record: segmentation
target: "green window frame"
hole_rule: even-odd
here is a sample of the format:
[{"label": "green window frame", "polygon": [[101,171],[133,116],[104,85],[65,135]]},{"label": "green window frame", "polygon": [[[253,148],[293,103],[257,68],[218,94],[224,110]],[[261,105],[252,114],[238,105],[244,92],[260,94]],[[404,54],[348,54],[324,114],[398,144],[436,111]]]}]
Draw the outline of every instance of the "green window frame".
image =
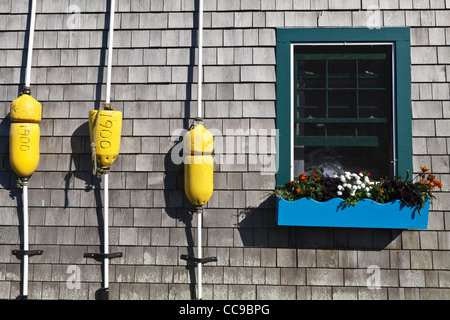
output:
[{"label": "green window frame", "polygon": [[[339,43],[364,45],[377,44],[388,44],[392,46],[393,82],[392,95],[395,133],[393,134],[394,154],[393,158],[394,164],[394,172],[398,175],[404,175],[407,170],[412,170],[412,142],[411,109],[410,43],[410,33],[409,28],[385,28],[379,29],[357,28],[302,28],[298,29],[278,29],[276,53],[277,65],[277,100],[276,104],[277,116],[276,122],[279,133],[279,162],[277,174],[277,186],[281,185],[293,179],[293,155],[294,138],[293,132],[294,122],[300,121],[293,110],[296,94],[293,93],[297,70],[294,66],[296,62],[294,47],[303,44],[312,45],[330,45]],[[328,140],[328,144],[333,142],[333,138]],[[305,118],[302,122],[309,122]],[[302,141],[308,141],[307,137]],[[357,138],[354,142],[358,143]]]}]

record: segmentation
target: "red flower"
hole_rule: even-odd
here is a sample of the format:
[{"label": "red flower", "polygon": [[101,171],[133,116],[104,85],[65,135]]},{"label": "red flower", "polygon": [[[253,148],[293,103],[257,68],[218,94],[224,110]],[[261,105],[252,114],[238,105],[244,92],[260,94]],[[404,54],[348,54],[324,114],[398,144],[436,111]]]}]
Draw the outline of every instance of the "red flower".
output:
[{"label": "red flower", "polygon": [[360,174],[364,174],[362,175],[367,174],[368,178],[369,177],[371,176],[370,172],[360,171]]},{"label": "red flower", "polygon": [[434,185],[440,188],[442,188],[443,184],[438,180],[434,180],[433,183]]}]

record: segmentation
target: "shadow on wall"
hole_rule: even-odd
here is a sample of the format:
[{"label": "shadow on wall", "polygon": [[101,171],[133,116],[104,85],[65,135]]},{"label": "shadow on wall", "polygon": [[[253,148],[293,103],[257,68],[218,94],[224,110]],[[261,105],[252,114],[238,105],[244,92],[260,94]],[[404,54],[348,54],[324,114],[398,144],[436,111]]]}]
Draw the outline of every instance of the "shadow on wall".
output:
[{"label": "shadow on wall", "polygon": [[[100,186],[100,180],[92,175],[92,164],[89,135],[89,123],[87,120],[73,132],[71,139],[71,158],[70,169],[65,178],[65,207],[69,206],[68,199],[68,191],[70,184],[70,180],[72,176],[85,182],[85,191],[90,191],[94,185],[95,189],[95,196],[97,207],[101,206],[101,199],[99,194]],[[104,14],[104,28],[102,34],[102,43],[98,67],[97,82],[95,89],[95,101],[93,101],[94,107],[95,110],[99,110],[102,97],[102,88],[104,80],[104,72],[106,65],[106,56],[109,32],[110,18],[110,14]],[[106,12],[109,13],[111,8],[110,9],[111,3],[107,2]],[[75,170],[71,169],[74,164]],[[88,118],[89,114],[86,114],[86,118]]]},{"label": "shadow on wall", "polygon": [[[2,170],[0,174],[0,183],[4,189],[10,190],[10,196],[12,199],[17,198],[17,205],[21,207],[22,206],[21,199],[17,196],[22,193],[16,186],[17,177],[14,173],[10,164],[9,155],[9,135],[11,123],[9,112],[3,119],[0,124],[0,150],[3,150],[2,161]],[[17,98],[23,91],[25,83],[28,54],[28,45],[30,33],[32,2],[30,1],[28,5],[28,9],[25,33],[23,40],[23,47],[20,71],[20,82],[18,87]]]},{"label": "shadow on wall", "polygon": [[[89,128],[88,122],[85,122],[74,131],[71,137],[71,158],[69,170],[65,178],[65,207],[69,207],[68,191],[71,187],[71,177],[84,181],[84,187],[86,192],[92,191],[92,189],[100,191],[100,180],[92,174],[92,161],[90,149]],[[97,202],[101,207],[101,199],[96,197]]]},{"label": "shadow on wall", "polygon": [[[165,172],[164,173],[164,184],[163,188],[166,214],[171,218],[184,224],[184,228],[186,239],[186,244],[187,248],[185,254],[195,256],[194,249],[195,243],[194,236],[195,232],[192,222],[194,217],[191,213],[193,207],[184,194],[184,164],[177,165],[173,163],[171,156],[173,149],[177,150],[178,145],[183,142],[181,136],[169,150],[165,156],[164,161]],[[186,86],[186,99],[184,103],[184,112],[183,127],[187,130],[190,125],[190,116],[191,112],[190,107],[192,96],[192,85],[194,78],[195,52],[197,41],[198,15],[199,5],[199,0],[194,1],[193,26],[191,33],[191,44],[189,52],[189,62]],[[195,270],[196,264],[187,262],[186,267],[189,273],[190,283],[190,293],[191,299],[196,299],[196,275]]]},{"label": "shadow on wall", "polygon": [[[164,189],[165,211],[169,217],[184,224],[184,229],[186,238],[187,252],[184,252],[191,256],[195,256],[194,249],[195,244],[194,235],[195,231],[192,224],[193,216],[190,212],[193,210],[192,206],[186,198],[184,194],[184,176],[183,164],[177,165],[174,164],[171,159],[171,153],[178,143],[184,143],[179,141],[172,147],[166,155],[164,161],[165,168],[164,177]],[[190,291],[191,299],[195,299],[196,295],[195,287],[196,281],[196,275],[195,270],[196,264],[188,263],[185,266],[189,273],[190,283]]]},{"label": "shadow on wall", "polygon": [[[74,131],[71,137],[71,157],[69,170],[64,179],[65,181],[65,198],[64,205],[66,208],[70,206],[69,199],[69,190],[75,187],[71,184],[77,183],[76,179],[80,180],[84,182],[84,188],[85,192],[89,192],[94,189],[94,195],[96,207],[96,210],[99,228],[100,239],[103,239],[101,226],[103,226],[102,203],[100,179],[92,174],[92,160],[90,151],[89,126],[88,122],[85,122]],[[72,177],[75,178],[72,182]]]},{"label": "shadow on wall", "polygon": [[271,196],[265,200],[257,207],[246,208],[239,213],[238,231],[240,235],[243,246],[256,247],[294,248],[303,249],[329,249],[352,250],[383,250],[397,238],[401,234],[402,230],[392,229],[336,228],[314,227],[295,227],[277,226],[275,207],[275,196]]},{"label": "shadow on wall", "polygon": [[[65,194],[64,205],[65,209],[70,206],[70,198],[69,193],[71,189],[77,188],[76,184],[78,184],[81,180],[84,185],[84,191],[87,193],[93,190],[94,193],[95,209],[97,221],[97,230],[99,242],[99,248],[98,252],[103,253],[104,243],[104,232],[103,228],[104,224],[103,213],[103,205],[101,191],[101,180],[92,174],[92,161],[90,149],[89,127],[89,123],[85,122],[76,129],[73,133],[70,140],[71,150],[70,169],[64,178],[65,182],[64,193]],[[102,278],[103,280],[103,268],[101,268]],[[96,300],[98,294],[96,291]]]},{"label": "shadow on wall", "polygon": [[9,135],[11,124],[9,113],[0,123],[0,150],[2,150],[2,170],[0,173],[0,183],[3,188],[10,190],[10,194],[11,198],[14,198],[12,193],[17,193],[15,188],[16,184],[16,177],[13,171],[10,163],[9,152]]},{"label": "shadow on wall", "polygon": [[[65,177],[65,194],[64,207],[70,206],[69,199],[69,191],[72,183],[77,183],[75,180],[71,183],[71,177],[84,181],[84,188],[87,193],[94,189],[94,195],[96,207],[96,213],[98,224],[98,231],[100,242],[100,252],[103,247],[103,225],[104,225],[102,209],[103,205],[102,203],[100,179],[92,174],[93,165],[91,156],[89,132],[89,121],[86,121],[75,130],[71,137],[71,155],[69,171]],[[104,14],[104,28],[102,34],[102,43],[97,78],[97,84],[95,90],[94,110],[99,110],[102,97],[102,88],[104,76],[104,72],[106,65],[106,56],[109,32],[110,20],[110,14]],[[106,12],[110,13],[111,7],[111,3],[107,2]],[[85,117],[88,118],[88,113]]]}]

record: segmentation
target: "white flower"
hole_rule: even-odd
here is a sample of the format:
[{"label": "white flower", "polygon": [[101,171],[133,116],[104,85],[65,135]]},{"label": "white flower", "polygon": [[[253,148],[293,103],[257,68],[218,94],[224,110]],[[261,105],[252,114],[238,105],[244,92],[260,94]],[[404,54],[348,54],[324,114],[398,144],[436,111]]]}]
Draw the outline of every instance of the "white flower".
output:
[{"label": "white flower", "polygon": [[363,182],[361,185],[361,188],[366,188],[366,186]]},{"label": "white flower", "polygon": [[361,171],[359,174],[360,177],[363,177],[363,173]]},{"label": "white flower", "polygon": [[346,179],[344,175],[341,175],[340,178],[341,182],[345,183],[346,181]]},{"label": "white flower", "polygon": [[341,191],[337,191],[337,195],[340,196],[342,195],[342,192]]},{"label": "white flower", "polygon": [[365,190],[367,192],[371,191],[370,190],[370,188],[366,187]]},{"label": "white flower", "polygon": [[369,198],[371,198],[372,194],[371,196],[371,193],[368,193],[367,196]]},{"label": "white flower", "polygon": [[342,185],[338,185],[337,189],[340,191],[344,190],[344,187]]}]

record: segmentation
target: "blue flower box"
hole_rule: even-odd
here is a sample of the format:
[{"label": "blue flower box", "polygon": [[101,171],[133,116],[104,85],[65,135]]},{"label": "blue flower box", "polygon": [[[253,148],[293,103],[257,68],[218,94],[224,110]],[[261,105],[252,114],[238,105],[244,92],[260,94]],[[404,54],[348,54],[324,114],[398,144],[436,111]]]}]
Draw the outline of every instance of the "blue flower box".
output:
[{"label": "blue flower box", "polygon": [[420,211],[420,215],[417,207],[408,207],[402,202],[398,200],[389,203],[381,204],[369,199],[364,199],[360,201],[354,206],[344,206],[345,202],[342,198],[335,198],[325,202],[318,202],[309,198],[304,198],[294,201],[289,201],[276,197],[276,202],[277,222],[279,226],[303,226],[326,227],[370,228],[401,229],[427,229],[430,201],[427,201],[424,207]]}]

